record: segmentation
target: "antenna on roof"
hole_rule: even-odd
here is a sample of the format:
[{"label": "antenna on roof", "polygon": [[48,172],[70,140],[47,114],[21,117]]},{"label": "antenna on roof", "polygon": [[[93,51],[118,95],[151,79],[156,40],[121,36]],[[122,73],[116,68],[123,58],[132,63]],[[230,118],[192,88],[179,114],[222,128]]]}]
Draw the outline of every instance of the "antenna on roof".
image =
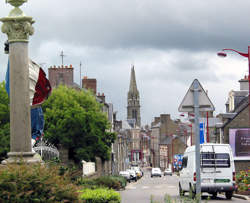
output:
[{"label": "antenna on roof", "polygon": [[82,87],[81,84],[81,79],[82,81],[81,74],[81,68],[82,64],[80,60],[80,89]]},{"label": "antenna on roof", "polygon": [[63,51],[62,50],[60,55],[62,59],[62,67],[64,65],[64,61],[63,60],[66,55],[65,56]]}]

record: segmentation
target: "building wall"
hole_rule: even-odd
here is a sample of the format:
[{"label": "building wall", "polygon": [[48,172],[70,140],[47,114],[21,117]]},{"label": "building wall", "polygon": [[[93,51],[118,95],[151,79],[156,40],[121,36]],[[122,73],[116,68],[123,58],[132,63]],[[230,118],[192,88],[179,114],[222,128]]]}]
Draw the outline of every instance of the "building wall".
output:
[{"label": "building wall", "polygon": [[160,128],[158,127],[154,127],[152,128],[151,137],[151,145],[150,143],[151,147],[150,146],[151,150],[151,163],[153,167],[159,167],[160,165],[160,159],[159,148]]},{"label": "building wall", "polygon": [[[227,125],[226,126],[223,130],[223,132],[224,138],[223,143],[225,143],[229,144],[229,129],[232,128],[249,128],[249,108],[250,107],[246,108],[241,112]],[[245,170],[249,168],[250,163],[249,159],[248,161],[235,161],[235,165],[236,171]]]}]

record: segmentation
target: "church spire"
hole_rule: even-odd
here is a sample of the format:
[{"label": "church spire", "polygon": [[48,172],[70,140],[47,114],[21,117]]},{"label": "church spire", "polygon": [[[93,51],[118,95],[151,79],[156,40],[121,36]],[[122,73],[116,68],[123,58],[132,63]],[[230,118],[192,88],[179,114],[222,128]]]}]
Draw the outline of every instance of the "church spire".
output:
[{"label": "church spire", "polygon": [[138,93],[136,82],[136,80],[134,66],[132,66],[131,71],[130,81],[130,85],[129,92],[132,93]]},{"label": "church spire", "polygon": [[130,79],[130,83],[127,100],[127,118],[129,121],[135,123],[133,124],[139,127],[141,126],[140,108],[140,98],[138,88],[137,90],[136,80],[134,66],[132,66],[131,71]]}]

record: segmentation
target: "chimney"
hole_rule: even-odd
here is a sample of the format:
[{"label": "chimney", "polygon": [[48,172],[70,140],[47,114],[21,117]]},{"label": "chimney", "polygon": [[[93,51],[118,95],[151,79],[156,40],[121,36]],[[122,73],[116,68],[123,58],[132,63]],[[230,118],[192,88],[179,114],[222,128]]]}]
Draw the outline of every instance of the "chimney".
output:
[{"label": "chimney", "polygon": [[245,77],[243,79],[239,80],[240,86],[240,90],[247,90],[248,92],[249,88],[248,81],[248,76],[245,75]]},{"label": "chimney", "polygon": [[160,122],[160,117],[154,117],[154,120],[151,124],[151,126],[155,125]]},{"label": "chimney", "polygon": [[100,96],[100,94],[97,96],[100,100],[101,98],[102,103],[105,103],[105,96],[103,92]]},{"label": "chimney", "polygon": [[82,81],[82,86],[83,88],[91,90],[96,96],[97,83],[97,80],[93,78],[87,78],[87,76],[84,76],[83,80]]},{"label": "chimney", "polygon": [[161,123],[167,123],[168,120],[169,122],[170,118],[170,114],[162,114],[161,113],[160,118]]}]

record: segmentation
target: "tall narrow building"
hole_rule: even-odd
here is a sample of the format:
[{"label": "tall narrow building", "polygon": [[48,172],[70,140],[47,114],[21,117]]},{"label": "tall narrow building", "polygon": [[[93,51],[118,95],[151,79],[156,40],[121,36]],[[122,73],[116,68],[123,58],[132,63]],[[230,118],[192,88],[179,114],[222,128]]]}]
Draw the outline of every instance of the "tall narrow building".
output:
[{"label": "tall narrow building", "polygon": [[130,83],[128,95],[127,100],[127,118],[130,124],[134,122],[136,126],[140,127],[141,125],[140,108],[140,98],[138,88],[137,90],[136,80],[134,66],[132,66],[131,70]]}]

